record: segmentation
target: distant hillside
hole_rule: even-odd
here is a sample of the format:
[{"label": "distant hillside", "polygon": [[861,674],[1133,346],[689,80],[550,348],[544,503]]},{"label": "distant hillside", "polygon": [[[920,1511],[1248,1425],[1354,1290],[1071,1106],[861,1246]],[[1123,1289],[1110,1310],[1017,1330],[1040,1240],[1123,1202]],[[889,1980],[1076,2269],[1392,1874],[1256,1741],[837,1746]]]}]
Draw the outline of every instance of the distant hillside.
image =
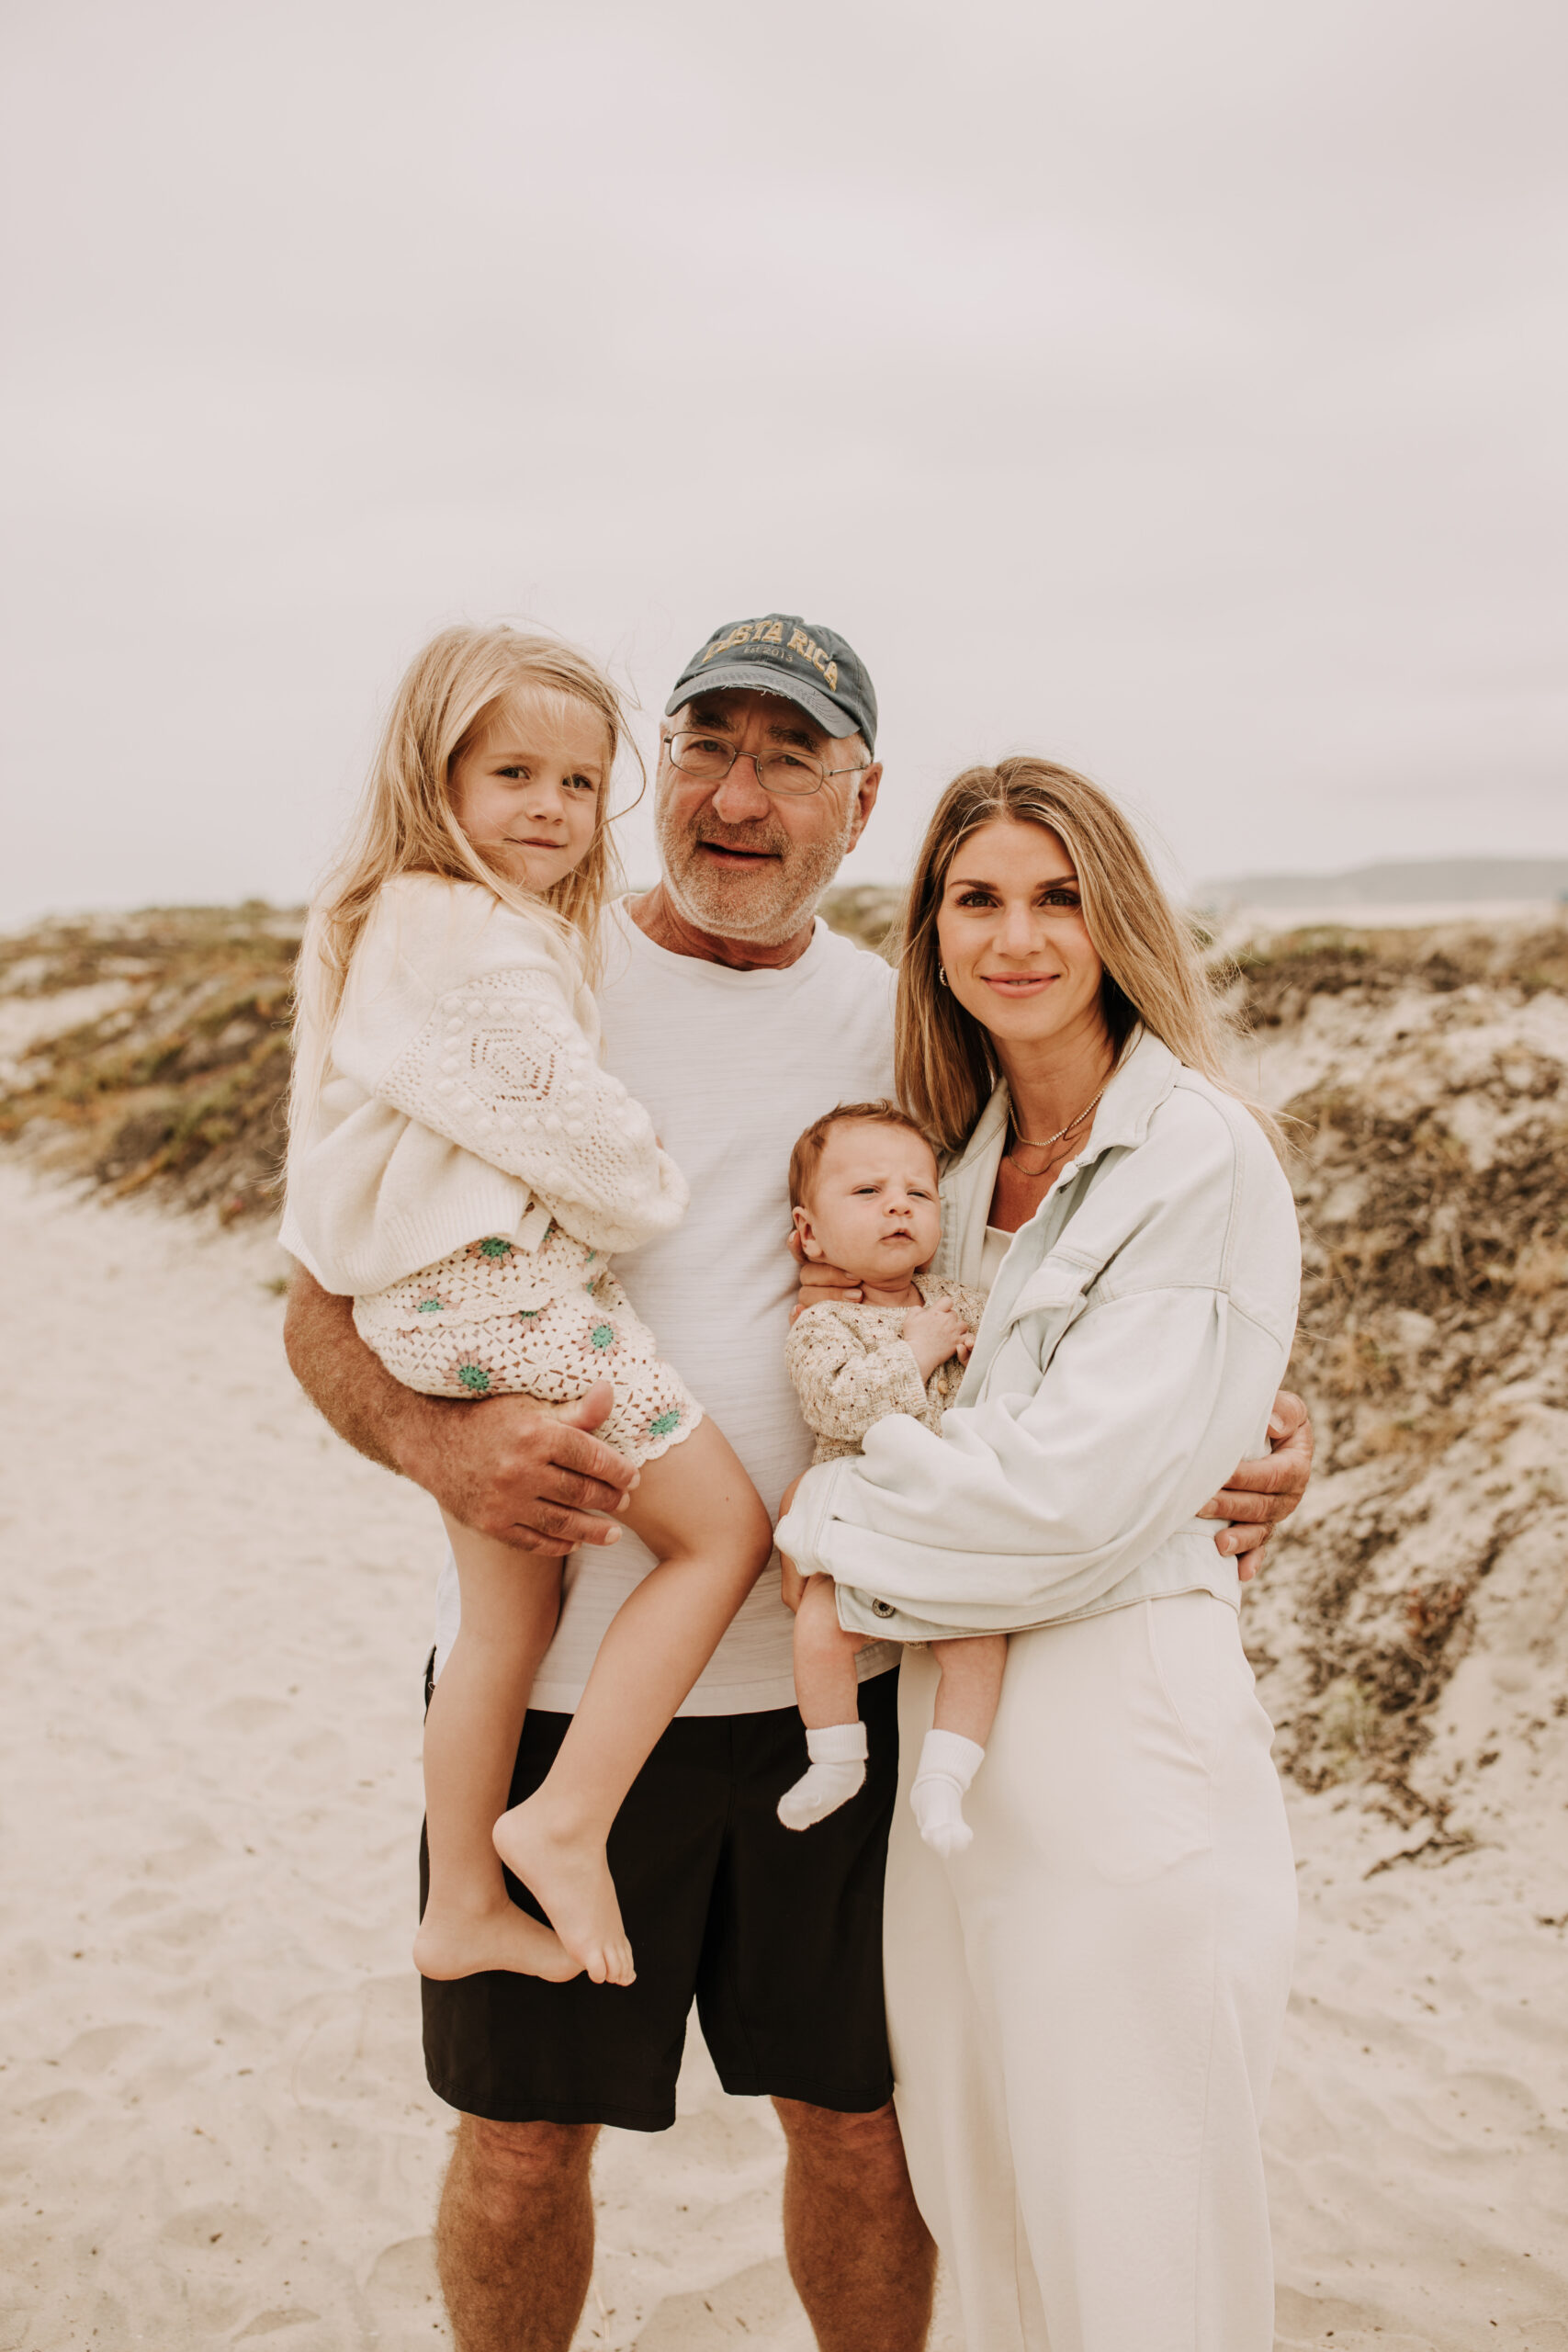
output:
[{"label": "distant hillside", "polygon": [[[55,919],[0,941],[0,1147],[18,1143],[63,1174],[85,1178],[115,1197],[147,1193],[194,1207],[211,1206],[224,1222],[274,1212],[285,1141],[291,976],[303,915],[254,901],[233,908],[175,908]],[[830,891],[822,909],[829,923],[870,947],[890,953],[900,891],[864,885]]]},{"label": "distant hillside", "polygon": [[1369,865],[1335,874],[1251,875],[1207,880],[1198,887],[1193,898],[1200,908],[1368,906],[1557,900],[1568,893],[1568,858],[1497,858],[1477,857]]},{"label": "distant hillside", "polygon": [[[53,920],[0,941],[0,1148],[20,1146],[43,1163],[120,1196],[147,1193],[215,1210],[224,1221],[272,1212],[285,1139],[291,976],[302,915],[254,901],[236,908],[185,908]],[[1471,926],[1437,933],[1368,931],[1280,937],[1243,950],[1238,977],[1260,1038],[1294,1032],[1335,1005],[1390,985],[1390,972],[1425,999],[1468,1001],[1466,990],[1512,991],[1522,1005],[1543,994],[1568,996],[1568,927],[1554,922],[1538,930]],[[902,894],[888,886],[855,886],[829,893],[822,912],[834,929],[891,956]]]},{"label": "distant hillside", "polygon": [[0,1143],[24,1140],[47,1165],[90,1180],[118,1197],[147,1190],[197,1206],[211,1204],[223,1220],[271,1211],[285,1143],[291,978],[303,917],[253,900],[234,909],[184,908],[59,919],[0,941]]}]

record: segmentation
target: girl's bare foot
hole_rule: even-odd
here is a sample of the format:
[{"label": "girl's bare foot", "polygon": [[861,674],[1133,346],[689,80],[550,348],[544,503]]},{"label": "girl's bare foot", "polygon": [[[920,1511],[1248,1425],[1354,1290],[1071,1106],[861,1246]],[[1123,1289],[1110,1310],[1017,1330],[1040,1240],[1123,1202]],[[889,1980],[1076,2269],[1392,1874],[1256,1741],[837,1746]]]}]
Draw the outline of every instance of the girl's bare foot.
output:
[{"label": "girl's bare foot", "polygon": [[627,1985],[636,1975],[602,1838],[568,1830],[537,1793],[504,1814],[495,1826],[492,1841],[504,1864],[531,1890],[550,1920],[562,1945],[593,1982]]},{"label": "girl's bare foot", "polygon": [[413,1943],[413,1962],[421,1975],[433,1980],[450,1980],[490,1971],[506,1971],[563,1983],[581,1973],[582,1963],[568,1952],[558,1935],[503,1896],[497,1904],[479,1911],[426,1908]]}]

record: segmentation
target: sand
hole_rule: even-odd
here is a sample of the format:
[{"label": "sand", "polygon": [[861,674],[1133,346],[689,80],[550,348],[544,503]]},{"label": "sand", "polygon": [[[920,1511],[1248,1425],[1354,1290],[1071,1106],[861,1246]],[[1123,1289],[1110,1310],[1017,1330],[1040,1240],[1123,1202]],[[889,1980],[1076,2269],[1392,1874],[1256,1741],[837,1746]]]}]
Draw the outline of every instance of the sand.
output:
[{"label": "sand", "polygon": [[[428,2235],[450,2120],[423,2086],[411,1965],[422,1659],[428,1642],[435,1548],[433,1505],[340,1447],[294,1388],[280,1351],[282,1261],[269,1235],[76,1198],[0,1164],[0,1241],[6,1271],[5,1566],[11,1683],[1,1725],[6,1849],[0,1937],[6,2211],[0,2246],[0,2352],[252,2345],[306,2352],[446,2343]],[[1562,1788],[1524,1770],[1481,1843],[1438,1867],[1375,1865],[1416,1838],[1368,1813],[1349,1790],[1293,1800],[1304,1908],[1298,1985],[1269,2128],[1280,2278],[1280,2346],[1346,2352],[1568,2352],[1568,2030],[1562,1996],[1568,1924]],[[694,2036],[676,2129],[658,2138],[606,2132],[597,2173],[602,2250],[579,2345],[695,2352],[729,2344],[807,2352],[812,2339],[786,2281],[778,2225],[781,2143],[766,2103],[724,2098]],[[944,2311],[937,2352],[961,2352],[962,2335]]]}]

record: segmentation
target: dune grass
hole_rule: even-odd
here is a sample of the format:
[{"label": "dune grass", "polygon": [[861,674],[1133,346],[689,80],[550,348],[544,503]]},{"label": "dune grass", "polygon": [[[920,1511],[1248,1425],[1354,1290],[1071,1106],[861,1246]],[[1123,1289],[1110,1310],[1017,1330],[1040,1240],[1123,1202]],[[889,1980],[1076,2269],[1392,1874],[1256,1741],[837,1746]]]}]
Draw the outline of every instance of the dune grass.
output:
[{"label": "dune grass", "polygon": [[[1552,1475],[1494,1470],[1519,1413],[1519,1384],[1568,1407],[1568,1094],[1562,1055],[1529,1041],[1559,1035],[1541,992],[1568,995],[1568,926],[1505,933],[1471,927],[1367,933],[1338,927],[1280,933],[1223,962],[1261,1048],[1327,1022],[1337,1036],[1329,1074],[1289,1104],[1304,1253],[1302,1317],[1291,1381],[1309,1399],[1324,1474],[1350,1473],[1344,1498],[1283,1545],[1249,1618],[1260,1666],[1279,1665],[1270,1691],[1286,1765],[1309,1786],[1360,1778],[1404,1815],[1442,1812],[1447,1799],[1412,1788],[1437,1704],[1469,1642],[1478,1594],[1508,1546],[1562,1504]],[[51,922],[0,943],[0,1140],[111,1197],[152,1196],[231,1221],[275,1212],[285,1139],[291,977],[302,917],[256,902]],[[834,928],[891,956],[900,893],[864,885],[830,893],[823,910]],[[1427,1541],[1457,1494],[1472,1498],[1462,1542]],[[1366,1027],[1398,998],[1398,1029],[1374,1048]],[[1464,1040],[1482,1023],[1502,1043],[1479,1064]]]},{"label": "dune grass", "polygon": [[122,1195],[152,1189],[196,1207],[211,1203],[225,1220],[265,1213],[274,1205],[284,1140],[292,969],[302,919],[256,901],[231,909],[151,909],[131,914],[56,921],[0,943],[0,1055],[4,1055],[5,1018],[39,1034],[0,1064],[0,1139],[26,1142],[47,1165]]}]

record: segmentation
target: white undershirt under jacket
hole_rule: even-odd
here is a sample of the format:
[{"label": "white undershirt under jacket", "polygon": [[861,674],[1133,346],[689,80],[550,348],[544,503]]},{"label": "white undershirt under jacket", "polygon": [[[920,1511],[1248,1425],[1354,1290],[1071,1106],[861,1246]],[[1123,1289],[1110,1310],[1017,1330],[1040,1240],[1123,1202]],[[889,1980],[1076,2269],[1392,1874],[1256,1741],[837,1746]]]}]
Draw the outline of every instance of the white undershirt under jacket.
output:
[{"label": "white undershirt under jacket", "polygon": [[[616,1252],[615,1273],[670,1361],[733,1445],[773,1516],[784,1488],[810,1461],[813,1449],[784,1356],[798,1272],[788,1249],[787,1160],[798,1134],[828,1108],[891,1094],[894,975],[886,963],[818,923],[807,953],[785,970],[737,971],[669,952],[645,938],[620,901],[605,916],[604,969],[596,989],[604,1038],[604,1066],[643,1107],[690,1188],[690,1206],[678,1229],[639,1249]],[[781,1602],[776,1555],[743,1606],[681,1713],[685,1716],[739,1713],[794,1706],[790,1616]],[[532,1704],[548,1712],[575,1708],[609,1619],[653,1562],[629,1530],[614,1547],[588,1547],[569,1560],[560,1626],[535,1679]],[[438,1596],[438,1655],[443,1660],[457,1628],[457,1575],[448,1563]],[[861,1678],[897,1664],[897,1650],[881,1644],[860,1653]]]},{"label": "white undershirt under jacket", "polygon": [[987,1224],[985,1230],[978,1286],[987,1291],[995,1282],[1015,1237],[1012,1233]]}]

